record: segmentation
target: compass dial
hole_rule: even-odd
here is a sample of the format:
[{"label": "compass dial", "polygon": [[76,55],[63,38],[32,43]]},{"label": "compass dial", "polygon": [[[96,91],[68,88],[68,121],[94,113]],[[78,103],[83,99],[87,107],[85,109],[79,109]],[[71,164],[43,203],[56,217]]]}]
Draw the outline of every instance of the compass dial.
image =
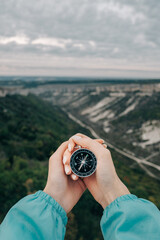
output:
[{"label": "compass dial", "polygon": [[70,165],[73,173],[80,177],[87,177],[91,175],[95,172],[97,164],[97,160],[94,154],[94,153],[87,149],[82,148],[80,149],[75,151],[71,156]]}]

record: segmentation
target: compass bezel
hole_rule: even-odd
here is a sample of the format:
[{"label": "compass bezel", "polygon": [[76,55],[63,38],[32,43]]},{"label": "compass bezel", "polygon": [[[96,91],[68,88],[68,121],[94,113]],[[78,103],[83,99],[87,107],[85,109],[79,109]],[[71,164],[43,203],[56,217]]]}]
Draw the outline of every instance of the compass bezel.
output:
[{"label": "compass bezel", "polygon": [[[72,153],[70,161],[70,166],[72,170],[72,172],[76,175],[80,177],[88,177],[92,175],[96,170],[97,164],[97,160],[95,154],[91,151],[85,148],[81,148],[77,150]],[[81,153],[81,152],[90,154],[93,160],[93,165],[91,169],[90,170],[90,171],[82,173],[76,170],[78,169],[75,169],[74,162],[75,162],[75,158],[77,155],[77,154]]]}]

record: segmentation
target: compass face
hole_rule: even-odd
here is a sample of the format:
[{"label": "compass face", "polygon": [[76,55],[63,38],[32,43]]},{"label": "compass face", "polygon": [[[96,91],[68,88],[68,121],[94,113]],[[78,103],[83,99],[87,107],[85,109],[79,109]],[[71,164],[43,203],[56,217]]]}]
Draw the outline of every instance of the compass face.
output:
[{"label": "compass face", "polygon": [[94,154],[94,153],[87,149],[82,148],[80,149],[75,151],[71,156],[70,165],[73,173],[80,177],[87,177],[91,175],[95,172],[97,164],[97,160]]}]

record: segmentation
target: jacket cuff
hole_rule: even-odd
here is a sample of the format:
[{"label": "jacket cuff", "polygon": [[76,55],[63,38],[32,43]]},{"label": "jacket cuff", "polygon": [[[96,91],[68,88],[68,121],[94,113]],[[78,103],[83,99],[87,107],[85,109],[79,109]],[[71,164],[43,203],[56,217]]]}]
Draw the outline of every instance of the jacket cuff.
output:
[{"label": "jacket cuff", "polygon": [[108,213],[111,208],[119,207],[119,204],[124,201],[133,200],[139,199],[138,198],[136,195],[132,194],[125,194],[127,195],[123,195],[117,198],[112,202],[104,209],[102,218],[101,219],[101,223],[103,218],[103,217],[107,215],[107,211]]},{"label": "jacket cuff", "polygon": [[48,204],[52,205],[53,208],[56,209],[57,213],[58,212],[62,219],[65,226],[67,224],[68,218],[66,212],[62,206],[54,199],[49,195],[41,190],[40,190],[38,191],[34,194],[35,196],[45,200]]}]

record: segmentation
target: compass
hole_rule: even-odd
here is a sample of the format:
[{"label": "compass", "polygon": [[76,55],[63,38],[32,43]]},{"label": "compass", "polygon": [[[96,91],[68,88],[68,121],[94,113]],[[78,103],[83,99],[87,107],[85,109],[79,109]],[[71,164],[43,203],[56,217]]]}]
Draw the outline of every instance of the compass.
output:
[{"label": "compass", "polygon": [[73,173],[80,177],[87,177],[91,175],[95,172],[97,164],[97,160],[93,152],[87,149],[83,148],[76,150],[71,156],[70,165]]}]

